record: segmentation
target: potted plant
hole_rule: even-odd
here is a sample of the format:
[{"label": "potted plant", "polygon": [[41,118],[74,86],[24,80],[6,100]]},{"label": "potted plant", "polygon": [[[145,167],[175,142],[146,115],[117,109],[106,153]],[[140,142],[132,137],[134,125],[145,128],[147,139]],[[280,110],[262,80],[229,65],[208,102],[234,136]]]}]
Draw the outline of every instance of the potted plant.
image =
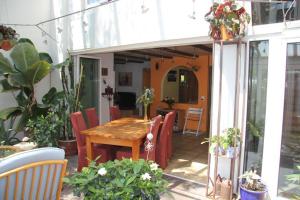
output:
[{"label": "potted plant", "polygon": [[48,146],[52,147],[56,147],[58,146],[57,139],[59,137],[59,133],[62,125],[63,125],[63,122],[58,118],[57,114],[53,112],[49,112],[46,116],[43,115],[39,116],[34,120],[30,119],[27,124],[27,127],[31,130],[30,132],[31,136],[30,139],[31,141],[36,143],[38,147],[48,147]]},{"label": "potted plant", "polygon": [[265,199],[265,197],[267,190],[266,186],[261,181],[261,177],[258,175],[257,174],[255,170],[249,170],[251,171],[246,171],[240,178],[242,183],[240,187],[240,192],[241,200],[250,200],[248,199],[255,200],[261,200]]},{"label": "potted plant", "polygon": [[85,199],[127,199],[156,200],[160,199],[160,194],[166,191],[167,183],[163,178],[163,173],[156,163],[141,159],[137,161],[133,161],[130,159],[119,160],[111,161],[97,165],[95,161],[92,161],[88,167],[83,168],[82,172],[77,172],[69,178],[65,178],[64,181],[73,188],[74,195],[78,196],[83,195]]},{"label": "potted plant", "polygon": [[167,104],[168,105],[168,109],[172,110],[172,107],[175,103],[175,99],[172,97],[166,97],[161,101]]},{"label": "potted plant", "polygon": [[0,48],[6,51],[10,50],[17,42],[17,39],[19,35],[16,32],[13,28],[4,26],[5,25],[0,25]]},{"label": "potted plant", "polygon": [[70,121],[70,114],[78,111],[81,109],[80,98],[80,91],[82,86],[83,68],[82,64],[80,68],[80,73],[79,82],[75,86],[72,74],[73,72],[73,63],[70,55],[65,61],[55,66],[56,68],[60,70],[62,85],[63,91],[55,93],[62,93],[62,96],[60,96],[59,102],[55,104],[58,111],[61,111],[59,115],[60,119],[62,119],[63,123],[62,129],[60,132],[61,134],[58,141],[58,144],[60,148],[64,149],[67,156],[72,155],[77,155],[77,144],[72,131],[72,127]]},{"label": "potted plant", "polygon": [[223,132],[221,143],[222,148],[226,151],[226,156],[229,158],[234,158],[237,154],[239,152],[238,148],[241,137],[240,134],[240,130],[237,128],[227,128],[229,129],[225,129]]},{"label": "potted plant", "polygon": [[154,90],[151,88],[145,88],[144,93],[137,99],[137,103],[143,104],[144,108],[144,120],[148,120],[148,106],[153,102],[154,98]]},{"label": "potted plant", "polygon": [[210,29],[209,36],[215,40],[227,40],[244,36],[246,28],[250,21],[250,15],[246,12],[245,8],[241,6],[233,0],[228,0],[223,3],[215,3],[211,6],[210,10],[205,16],[205,20],[210,23]]},{"label": "potted plant", "polygon": [[[224,150],[221,145],[223,139],[222,136],[215,135],[209,138],[205,138],[205,140],[200,144],[208,143],[210,144],[209,151],[212,154],[216,154],[217,151],[218,153],[218,155],[223,155],[225,153]],[[216,149],[217,145],[219,147],[218,150]]]}]

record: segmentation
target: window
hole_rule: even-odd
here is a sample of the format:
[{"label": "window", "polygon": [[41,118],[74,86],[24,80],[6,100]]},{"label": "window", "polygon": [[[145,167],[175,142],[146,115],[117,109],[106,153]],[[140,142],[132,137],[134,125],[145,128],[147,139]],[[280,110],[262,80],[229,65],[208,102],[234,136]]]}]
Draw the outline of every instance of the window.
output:
[{"label": "window", "polygon": [[[285,197],[290,199],[296,195],[300,196],[300,167],[300,146],[300,43],[292,43],[287,45],[286,77],[285,91],[284,108],[283,121],[282,140],[281,145],[280,164],[278,182],[278,195]],[[298,181],[292,182],[294,181],[289,180],[289,175],[298,175]]]},{"label": "window", "polygon": [[291,1],[283,1],[279,2],[274,1],[268,2],[252,2],[252,21],[253,25],[269,24],[283,22],[284,20],[284,15],[286,15],[286,20],[289,21],[300,20],[300,0],[296,0],[295,2]]},{"label": "window", "polygon": [[252,168],[257,170],[260,175],[261,171],[263,152],[264,134],[265,124],[266,102],[268,72],[268,41],[254,41],[250,43],[249,68],[248,90],[247,123],[245,143],[245,158],[244,171],[248,170]]},{"label": "window", "polygon": [[198,80],[193,70],[188,68],[184,66],[178,66],[169,71],[166,76],[163,83],[163,93],[162,98],[168,97],[173,98],[174,98],[175,102],[180,103],[197,104],[198,102]]}]

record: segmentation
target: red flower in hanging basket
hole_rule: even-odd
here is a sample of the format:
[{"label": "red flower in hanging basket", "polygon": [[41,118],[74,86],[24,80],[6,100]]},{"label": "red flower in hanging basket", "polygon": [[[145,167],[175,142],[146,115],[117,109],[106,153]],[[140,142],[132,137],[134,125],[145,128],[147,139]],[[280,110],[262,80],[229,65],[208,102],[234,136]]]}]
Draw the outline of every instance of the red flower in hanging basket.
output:
[{"label": "red flower in hanging basket", "polygon": [[234,2],[234,0],[230,0],[223,3],[214,3],[211,7],[209,11],[205,16],[205,20],[210,23],[210,31],[209,36],[215,40],[226,40],[244,36],[247,24],[250,22],[250,15],[246,12],[245,8]]}]

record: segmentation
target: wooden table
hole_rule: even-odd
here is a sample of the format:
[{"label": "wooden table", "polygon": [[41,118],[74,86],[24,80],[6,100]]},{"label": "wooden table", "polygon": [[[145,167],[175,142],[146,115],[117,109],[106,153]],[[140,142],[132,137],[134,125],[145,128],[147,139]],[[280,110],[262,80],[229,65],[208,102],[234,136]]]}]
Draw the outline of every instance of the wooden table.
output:
[{"label": "wooden table", "polygon": [[121,118],[93,128],[82,131],[80,133],[86,135],[87,155],[90,161],[93,158],[92,143],[104,144],[121,146],[132,147],[132,160],[139,160],[140,150],[140,146],[143,140],[149,131],[150,123],[149,121],[144,121],[143,119],[131,118]]}]

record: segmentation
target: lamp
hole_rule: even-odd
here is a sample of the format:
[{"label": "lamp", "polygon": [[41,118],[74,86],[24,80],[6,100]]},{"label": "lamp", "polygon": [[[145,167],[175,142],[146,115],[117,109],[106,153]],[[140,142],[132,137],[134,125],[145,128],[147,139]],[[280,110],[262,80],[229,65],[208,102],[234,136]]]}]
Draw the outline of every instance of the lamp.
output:
[{"label": "lamp", "polygon": [[108,84],[106,88],[105,87],[105,91],[103,94],[102,92],[102,96],[108,99],[109,103],[109,108],[111,106],[111,102],[114,92],[113,93],[113,88],[111,88]]}]

